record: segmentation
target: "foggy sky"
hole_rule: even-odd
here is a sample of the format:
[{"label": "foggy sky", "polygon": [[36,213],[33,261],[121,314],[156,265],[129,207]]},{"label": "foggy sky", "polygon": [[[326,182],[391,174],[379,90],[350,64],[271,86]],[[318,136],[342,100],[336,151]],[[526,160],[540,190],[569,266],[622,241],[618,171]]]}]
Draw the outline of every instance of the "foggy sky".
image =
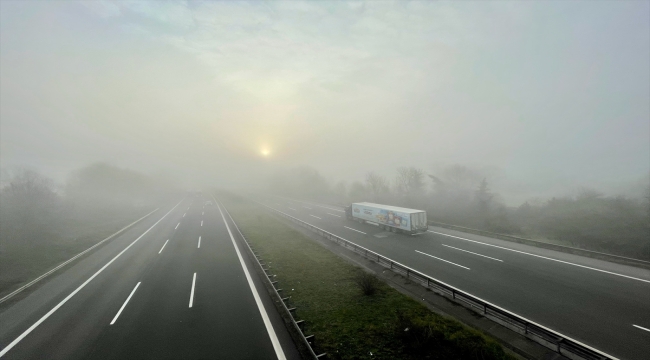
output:
[{"label": "foggy sky", "polygon": [[450,163],[487,169],[494,176],[493,186],[513,206],[529,197],[561,195],[583,186],[616,193],[649,176],[650,169],[650,5],[643,1],[513,2],[240,2],[0,2],[0,8],[0,160],[2,167],[29,166],[59,179],[73,169],[98,160],[147,172],[165,172],[189,183],[235,185],[260,183],[272,171],[298,165],[311,165],[332,180],[356,180],[372,170],[392,178],[398,166],[418,166],[431,173]]}]

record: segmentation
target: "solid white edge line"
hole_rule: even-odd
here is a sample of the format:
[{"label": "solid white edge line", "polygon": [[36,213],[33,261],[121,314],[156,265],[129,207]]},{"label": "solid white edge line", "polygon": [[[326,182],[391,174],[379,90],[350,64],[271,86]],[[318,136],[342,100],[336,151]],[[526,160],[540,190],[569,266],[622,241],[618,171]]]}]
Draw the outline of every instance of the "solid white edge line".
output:
[{"label": "solid white edge line", "polygon": [[176,230],[180,224],[180,222],[176,225],[175,230]]},{"label": "solid white edge line", "polygon": [[135,292],[141,283],[142,282],[138,282],[126,300],[116,314],[112,321],[111,321],[109,325],[113,325],[117,320],[119,316],[124,309]]},{"label": "solid white edge line", "polygon": [[468,239],[460,237],[428,230],[428,232],[435,233],[441,235],[459,239],[476,243],[488,246],[490,246],[510,251],[525,254],[531,256],[549,260],[558,262],[574,266],[588,269],[609,274],[622,277],[644,282],[650,283],[650,280],[647,280],[630,276],[612,272],[587,266],[556,259],[534,254],[499,246]]},{"label": "solid white edge line", "polygon": [[176,208],[183,200],[182,200],[136,239],[101,268],[60,302],[53,308],[4,348],[0,352],[0,357],[4,356],[9,351],[37,327],[48,318],[96,277],[111,264],[146,234]]},{"label": "solid white edge line", "polygon": [[466,250],[443,244],[441,244],[441,245],[454,249],[465,252],[473,254],[479,256],[502,262],[504,261],[502,260],[484,255],[476,253]]},{"label": "solid white edge line", "polygon": [[201,236],[199,236],[198,243],[197,249],[198,248],[200,248],[201,242]]},{"label": "solid white edge line", "polygon": [[113,234],[102,240],[85,250],[64,262],[33,280],[17,289],[0,299],[0,303],[5,301],[33,285],[62,267],[73,261],[79,257],[90,251],[96,247],[107,241],[111,239],[117,235],[150,215],[156,211],[160,209],[156,207],[156,209],[139,219],[119,230]]},{"label": "solid white edge line", "polygon": [[311,215],[311,214],[309,215],[318,219],[323,219],[319,217],[318,216],[312,215]]},{"label": "solid white edge line", "polygon": [[[504,312],[515,316],[548,331],[558,334],[562,337],[607,357],[613,360],[621,360],[613,356],[586,344],[552,329],[506,309],[479,297],[468,293],[445,282],[419,271],[393,260],[390,260],[395,263],[414,272],[426,277],[429,277],[450,288],[466,293],[483,302],[491,306]],[[342,237],[329,232],[328,231],[311,224],[279,210],[256,201],[259,204],[267,208],[314,227],[326,233],[336,236],[365,250],[379,255],[381,255]]]},{"label": "solid white edge line", "polygon": [[351,228],[346,226],[344,226],[344,227],[346,228],[360,233],[365,234],[367,233]]},{"label": "solid white edge line", "polygon": [[633,324],[634,327],[650,332],[650,329],[643,327],[642,327],[638,325]]},{"label": "solid white edge line", "polygon": [[342,216],[334,214],[328,213],[327,214],[338,217],[340,217]]},{"label": "solid white edge line", "polygon": [[286,357],[280,344],[279,340],[262,302],[254,283],[245,264],[239,249],[224,215],[218,203],[215,198],[215,204],[216,202],[231,239],[244,272],[250,288],[252,292],[266,328],[277,356],[279,360],[286,360]]},{"label": "solid white edge line", "polygon": [[189,302],[189,308],[192,308],[193,306],[193,302],[195,286],[196,278],[196,271],[193,276],[193,279],[192,284],[190,297]]},{"label": "solid white edge line", "polygon": [[424,255],[440,260],[451,264],[459,267],[464,268],[468,270],[472,270],[470,268],[460,265],[444,259],[428,254],[417,250],[414,250],[417,252]]},{"label": "solid white edge line", "polygon": [[167,239],[161,248],[158,254],[160,254],[163,250],[167,243],[168,243],[169,239]]}]

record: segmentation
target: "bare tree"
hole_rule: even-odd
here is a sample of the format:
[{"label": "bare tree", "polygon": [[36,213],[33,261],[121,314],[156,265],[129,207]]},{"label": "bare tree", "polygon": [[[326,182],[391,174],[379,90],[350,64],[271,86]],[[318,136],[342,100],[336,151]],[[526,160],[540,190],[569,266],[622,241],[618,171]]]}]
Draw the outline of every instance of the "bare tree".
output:
[{"label": "bare tree", "polygon": [[413,167],[401,167],[397,169],[397,175],[396,179],[395,184],[396,189],[399,194],[406,196],[418,195],[424,192],[424,171],[421,169]]},{"label": "bare tree", "polygon": [[494,196],[490,190],[489,190],[487,181],[484,177],[475,193],[475,200],[477,204],[477,208],[479,215],[485,219],[489,216],[490,209],[492,200]]},{"label": "bare tree", "polygon": [[371,172],[366,175],[366,187],[371,197],[376,201],[379,199],[385,198],[390,192],[389,183],[387,179],[373,172]]}]

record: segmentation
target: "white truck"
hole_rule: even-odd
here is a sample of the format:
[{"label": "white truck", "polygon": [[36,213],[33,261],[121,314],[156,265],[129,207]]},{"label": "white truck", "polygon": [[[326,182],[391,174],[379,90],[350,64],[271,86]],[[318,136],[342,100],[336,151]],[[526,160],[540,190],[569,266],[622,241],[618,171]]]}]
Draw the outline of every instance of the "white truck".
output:
[{"label": "white truck", "polygon": [[361,222],[368,222],[378,224],[380,228],[397,233],[403,233],[414,234],[426,232],[428,229],[426,212],[422,210],[418,210],[378,204],[364,202],[360,203],[354,203],[344,209],[348,220],[355,220]]}]

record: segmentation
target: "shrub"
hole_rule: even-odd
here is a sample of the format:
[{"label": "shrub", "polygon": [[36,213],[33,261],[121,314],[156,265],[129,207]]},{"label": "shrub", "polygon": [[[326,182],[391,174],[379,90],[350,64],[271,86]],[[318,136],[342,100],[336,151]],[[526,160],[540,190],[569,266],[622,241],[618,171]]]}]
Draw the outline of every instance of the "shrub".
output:
[{"label": "shrub", "polygon": [[354,281],[362,292],[363,295],[370,296],[374,295],[379,289],[380,282],[375,276],[364,271],[359,270],[355,277]]}]

